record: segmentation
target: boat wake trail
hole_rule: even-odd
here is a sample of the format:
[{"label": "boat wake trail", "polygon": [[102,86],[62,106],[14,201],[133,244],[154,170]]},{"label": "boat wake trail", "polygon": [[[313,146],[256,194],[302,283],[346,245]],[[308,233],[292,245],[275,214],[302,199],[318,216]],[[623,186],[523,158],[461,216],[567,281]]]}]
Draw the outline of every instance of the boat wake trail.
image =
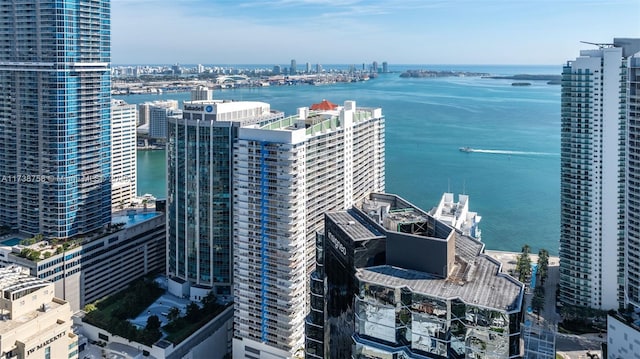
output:
[{"label": "boat wake trail", "polygon": [[531,155],[548,156],[552,156],[557,155],[556,153],[540,152],[519,151],[501,150],[479,149],[470,149],[469,152],[480,153],[494,154],[507,155]]}]

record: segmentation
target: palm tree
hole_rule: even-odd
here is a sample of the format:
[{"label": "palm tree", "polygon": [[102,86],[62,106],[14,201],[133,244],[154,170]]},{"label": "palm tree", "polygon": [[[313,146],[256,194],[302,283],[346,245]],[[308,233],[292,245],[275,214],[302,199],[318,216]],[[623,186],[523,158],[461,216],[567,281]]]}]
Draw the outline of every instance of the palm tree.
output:
[{"label": "palm tree", "polygon": [[180,316],[180,310],[176,307],[171,307],[167,313],[167,318],[170,320],[168,321],[173,321],[179,318]]}]

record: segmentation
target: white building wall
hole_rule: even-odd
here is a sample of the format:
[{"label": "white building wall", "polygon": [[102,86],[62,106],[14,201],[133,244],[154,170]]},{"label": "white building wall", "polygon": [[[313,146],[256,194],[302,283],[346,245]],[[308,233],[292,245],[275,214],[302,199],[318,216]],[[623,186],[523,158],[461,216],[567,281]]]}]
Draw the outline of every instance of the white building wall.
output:
[{"label": "white building wall", "polygon": [[611,316],[607,316],[607,359],[640,359],[640,331],[638,327],[633,327]]},{"label": "white building wall", "polygon": [[119,100],[112,100],[111,111],[112,115],[111,138],[111,157],[112,209],[115,210],[128,207],[136,195],[136,130],[137,116],[136,105],[130,105],[123,101]]},{"label": "white building wall", "polygon": [[[618,247],[620,243],[620,211],[622,187],[621,181],[624,177],[620,170],[624,143],[621,139],[621,125],[620,118],[621,98],[620,100],[622,52],[622,48],[611,48],[603,50],[602,76],[594,75],[594,94],[601,94],[602,105],[600,115],[597,110],[597,96],[594,96],[595,110],[593,115],[595,119],[601,116],[602,142],[601,169],[602,183],[596,182],[596,188],[601,188],[601,193],[602,202],[600,211],[602,227],[601,239],[596,238],[593,244],[595,271],[592,278],[594,286],[593,306],[597,308],[618,309],[618,281],[613,279],[619,278],[618,253]],[[598,171],[598,162],[594,161],[594,170]]]},{"label": "white building wall", "polygon": [[[624,152],[620,102],[622,52],[620,48],[605,48],[581,51],[580,56],[569,64],[571,73],[569,83],[563,83],[563,105],[570,105],[571,115],[566,114],[567,108],[563,107],[563,129],[570,132],[562,132],[562,161],[566,163],[562,169],[562,229],[560,255],[561,259],[561,298],[566,304],[581,305],[604,309],[614,309],[618,307],[619,283],[618,247],[621,243],[621,208],[623,193],[621,182],[624,174],[621,164]],[[571,88],[570,95],[564,91]],[[570,163],[572,169],[564,168]]]},{"label": "white building wall", "polygon": [[264,140],[269,134],[241,130],[234,151],[235,166],[234,171],[234,266],[235,338],[242,340],[246,339],[263,342],[274,348],[291,354],[304,344],[304,318],[307,312],[305,299],[306,277],[304,250],[306,241],[305,218],[305,143],[278,143]]},{"label": "white building wall", "polygon": [[[634,154],[640,152],[640,53],[636,53],[628,62],[628,82],[626,88],[628,97],[627,110],[627,163],[628,168],[626,172],[627,180],[627,204],[625,237],[625,300],[640,308],[640,224],[640,179],[640,156]],[[636,41],[640,44],[640,38]]]},{"label": "white building wall", "polygon": [[[234,358],[254,357],[267,358],[290,358],[304,346],[304,318],[307,313],[307,279],[315,267],[315,232],[322,229],[322,218],[325,211],[346,209],[357,199],[372,191],[384,191],[384,119],[379,109],[357,111],[354,101],[348,101],[342,109],[318,113],[298,112],[301,117],[282,126],[256,126],[240,128],[237,142],[234,149],[234,279],[235,311]],[[306,119],[307,127],[301,126]]]}]

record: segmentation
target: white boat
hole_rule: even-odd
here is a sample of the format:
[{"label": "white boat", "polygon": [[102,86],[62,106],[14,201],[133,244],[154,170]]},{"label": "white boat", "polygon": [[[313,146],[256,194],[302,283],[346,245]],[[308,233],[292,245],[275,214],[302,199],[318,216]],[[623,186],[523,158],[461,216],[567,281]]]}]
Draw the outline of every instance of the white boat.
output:
[{"label": "white boat", "polygon": [[462,152],[473,152],[473,149],[469,147],[461,147],[458,149]]}]

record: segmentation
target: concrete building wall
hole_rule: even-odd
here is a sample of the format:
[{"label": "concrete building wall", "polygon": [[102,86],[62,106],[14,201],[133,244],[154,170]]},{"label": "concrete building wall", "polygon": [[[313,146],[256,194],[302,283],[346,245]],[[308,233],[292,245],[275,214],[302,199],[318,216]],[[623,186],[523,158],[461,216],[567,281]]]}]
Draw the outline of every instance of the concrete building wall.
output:
[{"label": "concrete building wall", "polygon": [[625,322],[624,322],[613,316],[609,315],[607,318],[607,359],[640,359],[640,328],[636,326],[632,326]]},{"label": "concrete building wall", "polygon": [[71,310],[68,302],[54,297],[54,287],[52,283],[31,277],[19,266],[0,269],[0,287],[3,319],[0,323],[0,352],[8,358],[66,358],[73,359],[78,357],[78,340],[72,329]]},{"label": "concrete building wall", "polygon": [[[380,110],[357,108],[355,101],[345,101],[344,106],[334,111],[311,112],[300,108],[298,114],[268,125],[239,128],[238,140],[234,147],[234,211],[235,215],[234,234],[235,279],[234,292],[236,304],[234,347],[245,347],[258,352],[260,357],[270,357],[272,351],[289,358],[304,347],[304,322],[309,295],[308,280],[315,267],[316,232],[323,230],[324,211],[345,209],[367,192],[384,190],[384,119]],[[264,347],[265,342],[271,349]]]},{"label": "concrete building wall", "polygon": [[618,247],[622,244],[623,214],[621,208],[624,190],[620,184],[624,176],[623,160],[624,156],[624,118],[621,114],[621,99],[620,90],[623,83],[621,72],[622,62],[622,48],[609,48],[581,51],[580,56],[566,65],[563,70],[562,101],[561,172],[561,194],[560,299],[564,304],[593,307],[603,309],[617,309],[621,299],[621,289],[617,279],[621,274],[618,258]]},{"label": "concrete building wall", "polygon": [[[68,301],[72,310],[77,311],[87,304],[123,289],[132,281],[148,273],[165,271],[165,227],[166,223],[164,214],[159,212],[156,215],[138,224],[90,241],[45,259],[35,262],[19,257],[15,254],[8,254],[5,264],[15,264],[28,268],[33,276],[51,281],[55,284],[56,295]],[[145,214],[151,216],[152,212]],[[17,253],[21,250],[16,248]]]},{"label": "concrete building wall", "polygon": [[136,166],[137,159],[136,152],[136,128],[137,116],[136,105],[128,105],[124,101],[112,100],[111,110],[112,114],[111,137],[111,172],[112,194],[111,198],[112,210],[122,209],[129,206],[136,195],[136,189],[137,175]]}]

